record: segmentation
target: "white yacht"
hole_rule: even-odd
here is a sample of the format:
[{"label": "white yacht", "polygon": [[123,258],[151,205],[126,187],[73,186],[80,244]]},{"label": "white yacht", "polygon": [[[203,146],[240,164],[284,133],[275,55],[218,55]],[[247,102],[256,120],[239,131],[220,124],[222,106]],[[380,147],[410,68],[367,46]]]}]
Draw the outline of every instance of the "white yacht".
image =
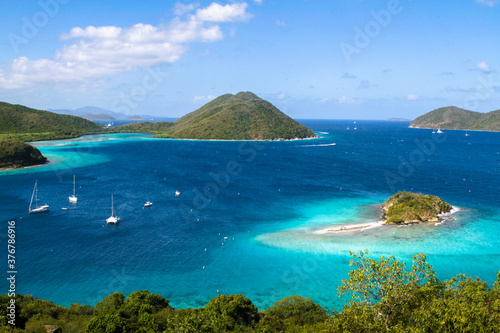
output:
[{"label": "white yacht", "polygon": [[150,207],[154,204],[152,202],[148,201],[144,204],[144,207]]},{"label": "white yacht", "polygon": [[[49,205],[38,206],[37,191],[38,193],[37,185],[37,181],[35,181],[35,184],[31,199],[29,208],[29,212],[30,214],[48,212],[49,210]],[[35,198],[35,207],[33,210],[32,207],[33,198]]]},{"label": "white yacht", "polygon": [[106,219],[107,224],[117,224],[120,219],[120,218],[115,216],[114,213],[114,208],[113,195],[111,195],[112,206],[111,207],[111,215],[110,217]]},{"label": "white yacht", "polygon": [[76,190],[75,176],[74,174],[73,189],[73,195],[69,197],[69,202],[72,203],[77,203]]}]

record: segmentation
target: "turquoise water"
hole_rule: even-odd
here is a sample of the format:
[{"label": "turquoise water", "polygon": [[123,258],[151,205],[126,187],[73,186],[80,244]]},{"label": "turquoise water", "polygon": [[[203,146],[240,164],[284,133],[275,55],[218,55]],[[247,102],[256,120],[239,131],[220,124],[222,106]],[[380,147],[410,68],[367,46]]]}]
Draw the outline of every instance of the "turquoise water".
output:
[{"label": "turquoise water", "polygon": [[[0,172],[0,218],[6,228],[0,241],[6,243],[7,220],[16,220],[18,292],[31,294],[64,305],[77,302],[91,305],[114,291],[129,293],[140,288],[162,294],[175,307],[200,307],[219,294],[245,293],[261,310],[292,293],[307,296],[329,309],[341,307],[345,301],[337,297],[337,287],[347,276],[350,251],[369,249],[374,256],[393,255],[407,262],[415,253],[424,252],[442,280],[463,272],[493,282],[500,267],[500,171],[500,133],[471,132],[468,138],[463,131],[446,131],[443,136],[432,135],[431,130],[407,129],[408,123],[357,121],[357,130],[345,130],[353,121],[302,121],[321,135],[320,139],[283,142],[233,142],[168,140],[154,139],[149,135],[127,134],[83,137],[79,139],[34,143],[52,163],[42,167]],[[315,234],[317,230],[333,225],[379,220],[379,205],[398,189],[437,194],[461,210],[442,225],[389,226],[340,234]],[[50,204],[50,213],[30,216],[27,212],[34,181],[38,180],[40,203]],[[108,227],[104,221],[110,214],[110,194],[114,194],[116,214],[122,218],[120,224]],[[76,174],[78,205],[68,204],[74,174]],[[149,200],[155,204],[144,210],[143,204]],[[7,291],[6,281],[0,287]]]}]

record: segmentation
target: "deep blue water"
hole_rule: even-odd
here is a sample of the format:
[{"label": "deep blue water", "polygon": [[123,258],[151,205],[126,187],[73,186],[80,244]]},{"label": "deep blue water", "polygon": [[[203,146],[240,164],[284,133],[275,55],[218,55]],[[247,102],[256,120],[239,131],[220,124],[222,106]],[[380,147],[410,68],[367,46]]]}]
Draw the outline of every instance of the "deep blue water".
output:
[{"label": "deep blue water", "polygon": [[[225,294],[244,293],[262,310],[292,293],[307,296],[329,309],[341,307],[345,301],[337,297],[337,286],[347,277],[350,250],[369,249],[373,256],[392,255],[408,262],[413,254],[424,252],[442,280],[462,272],[494,283],[500,263],[500,133],[447,131],[442,135],[433,135],[431,130],[408,129],[408,122],[357,121],[355,131],[353,121],[303,120],[305,124],[321,135],[321,139],[282,142],[232,142],[169,140],[153,139],[148,135],[126,134],[84,137],[74,140],[34,143],[53,163],[44,167],[0,172],[0,220],[4,226],[0,240],[6,248],[7,221],[16,221],[17,291],[64,305],[77,302],[93,305],[112,292],[130,292],[143,289],[162,294],[175,307],[201,307],[219,292]],[[457,220],[438,225],[422,225],[410,227],[384,227],[345,234],[317,235],[314,231],[330,225],[379,220],[378,205],[399,189],[438,195],[462,210],[452,216]],[[40,203],[50,204],[50,213],[29,216],[28,207],[35,180],[38,180]],[[111,194],[115,194],[115,213],[122,218],[117,226],[106,226],[105,219],[110,216]],[[74,173],[76,177],[78,204],[68,203]],[[141,206],[149,199],[155,206],[145,209]],[[4,294],[9,289],[4,279],[0,287]]]}]

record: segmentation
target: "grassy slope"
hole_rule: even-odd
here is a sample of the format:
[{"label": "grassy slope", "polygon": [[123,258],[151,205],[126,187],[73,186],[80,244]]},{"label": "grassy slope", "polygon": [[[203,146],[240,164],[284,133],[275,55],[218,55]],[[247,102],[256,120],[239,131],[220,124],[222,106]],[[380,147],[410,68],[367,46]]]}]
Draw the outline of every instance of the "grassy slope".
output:
[{"label": "grassy slope", "polygon": [[76,137],[85,134],[104,132],[103,126],[96,124],[92,122],[76,116],[58,114],[46,111],[38,110],[19,105],[15,105],[3,102],[0,102],[0,138],[15,138],[24,141],[32,141],[50,139],[58,139]]},{"label": "grassy slope", "polygon": [[173,124],[169,122],[137,122],[113,127],[109,129],[110,132],[119,133],[162,133],[168,130]]},{"label": "grassy slope", "polygon": [[453,129],[471,130],[500,131],[500,110],[494,111],[487,113],[482,113],[465,110],[457,107],[446,107],[444,108],[437,109],[419,117],[412,122],[411,121],[410,127],[421,128],[430,128]]},{"label": "grassy slope", "polygon": [[260,139],[265,140],[303,138],[316,136],[311,130],[292,119],[277,109],[270,103],[249,92],[242,92],[235,95],[227,94],[219,97],[195,111],[175,121],[167,132],[158,135],[159,137],[174,138],[209,139],[242,140],[249,140]]}]

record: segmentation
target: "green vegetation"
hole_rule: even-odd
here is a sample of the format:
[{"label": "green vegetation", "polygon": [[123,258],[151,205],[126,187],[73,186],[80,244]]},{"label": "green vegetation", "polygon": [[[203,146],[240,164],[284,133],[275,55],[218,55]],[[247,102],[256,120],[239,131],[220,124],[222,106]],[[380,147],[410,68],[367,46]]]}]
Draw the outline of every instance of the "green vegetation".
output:
[{"label": "green vegetation", "polygon": [[[133,292],[126,299],[122,293],[115,293],[108,296],[93,307],[74,304],[67,308],[26,295],[16,294],[16,329],[9,325],[9,317],[2,314],[0,324],[1,332],[45,332],[45,325],[59,326],[63,332],[263,332],[273,333],[284,332],[497,332],[500,325],[500,271],[494,285],[490,287],[478,278],[474,279],[459,275],[447,281],[439,281],[433,268],[427,263],[425,254],[414,255],[411,267],[393,257],[368,258],[369,252],[350,253],[353,258],[349,265],[355,268],[349,272],[349,276],[338,289],[339,295],[349,300],[341,312],[330,313],[310,299],[294,295],[277,302],[272,307],[260,312],[245,295],[220,295],[212,299],[205,307],[196,309],[175,309],[162,296],[144,291]],[[0,306],[6,310],[10,301],[8,295],[0,295]]]},{"label": "green vegetation", "polygon": [[119,133],[163,133],[169,129],[173,124],[169,122],[138,122],[136,123],[132,123],[118,126],[110,128],[110,132]]},{"label": "green vegetation", "polygon": [[17,168],[36,165],[44,164],[47,160],[40,152],[37,148],[34,147],[19,140],[13,139],[0,139],[0,168]]},{"label": "green vegetation", "polygon": [[104,132],[104,127],[79,117],[67,115],[63,115],[45,111],[32,109],[21,105],[15,105],[3,102],[0,102],[0,138],[11,138],[23,141],[31,141],[59,139],[77,137],[85,134],[100,133]]},{"label": "green vegetation", "polygon": [[500,110],[494,111],[487,113],[482,113],[470,111],[455,107],[450,106],[434,110],[417,118],[411,122],[410,127],[417,128],[437,128],[446,129],[469,130],[494,131],[500,131]]},{"label": "green vegetation", "polygon": [[236,95],[227,94],[219,97],[195,111],[188,114],[172,123],[171,127],[166,131],[157,135],[157,137],[168,138],[201,139],[244,140],[271,140],[315,137],[314,132],[286,115],[280,111],[270,103],[249,92],[241,92]]},{"label": "green vegetation", "polygon": [[398,192],[386,201],[382,207],[386,223],[402,223],[425,222],[436,222],[440,221],[438,214],[445,213],[451,211],[452,206],[436,196],[430,195],[424,195],[420,193],[402,192]]}]

